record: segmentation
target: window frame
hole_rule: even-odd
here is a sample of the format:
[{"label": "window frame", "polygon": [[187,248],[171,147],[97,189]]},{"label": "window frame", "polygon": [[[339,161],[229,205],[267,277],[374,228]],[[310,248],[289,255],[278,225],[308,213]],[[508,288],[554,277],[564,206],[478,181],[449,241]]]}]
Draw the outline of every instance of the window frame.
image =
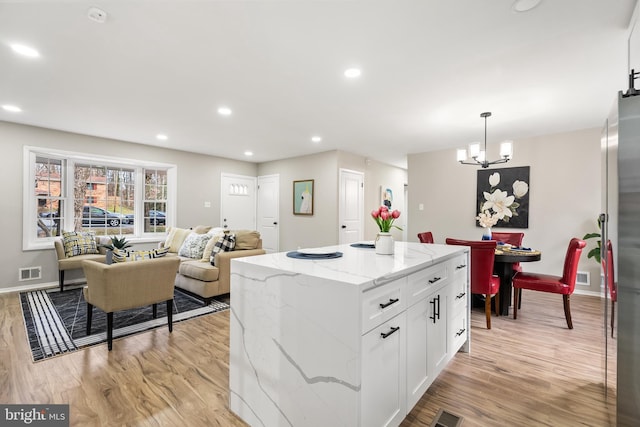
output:
[{"label": "window frame", "polygon": [[53,242],[58,236],[38,238],[34,220],[38,211],[37,202],[32,185],[36,179],[35,172],[36,157],[42,157],[58,159],[65,163],[62,174],[62,194],[64,218],[62,230],[74,230],[74,222],[73,201],[74,196],[73,187],[74,177],[73,172],[76,163],[81,164],[92,163],[111,167],[130,168],[135,170],[135,181],[134,200],[135,204],[134,215],[133,234],[126,236],[129,241],[136,243],[159,241],[164,238],[165,232],[144,232],[143,208],[144,204],[144,175],[146,169],[166,170],[167,176],[167,188],[166,213],[168,218],[165,227],[175,226],[176,220],[177,178],[177,165],[173,164],[76,152],[31,146],[24,146],[23,154],[23,250],[39,250],[53,248]]}]

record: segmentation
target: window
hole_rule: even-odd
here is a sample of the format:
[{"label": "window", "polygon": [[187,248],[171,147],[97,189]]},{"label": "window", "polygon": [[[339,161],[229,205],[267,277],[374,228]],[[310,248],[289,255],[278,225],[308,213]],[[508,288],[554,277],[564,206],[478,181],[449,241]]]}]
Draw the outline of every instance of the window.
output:
[{"label": "window", "polygon": [[53,236],[57,236],[61,234],[61,226],[64,221],[64,202],[62,180],[66,164],[66,160],[41,156],[36,156],[34,168],[35,182],[35,190],[31,197],[35,197],[36,213],[36,234],[37,238],[41,238]]},{"label": "window", "polygon": [[166,226],[167,186],[167,170],[157,170],[145,169],[145,176],[144,201],[144,232],[153,232],[164,231]]},{"label": "window", "polygon": [[[169,212],[175,198],[175,165],[161,164],[123,159],[100,157],[25,146],[25,186],[24,209],[25,215],[23,249],[38,249],[50,247],[52,238],[61,235],[62,230],[91,230],[97,235],[127,235],[129,240],[148,238],[163,235],[172,218]],[[35,228],[32,221],[35,216]]]}]

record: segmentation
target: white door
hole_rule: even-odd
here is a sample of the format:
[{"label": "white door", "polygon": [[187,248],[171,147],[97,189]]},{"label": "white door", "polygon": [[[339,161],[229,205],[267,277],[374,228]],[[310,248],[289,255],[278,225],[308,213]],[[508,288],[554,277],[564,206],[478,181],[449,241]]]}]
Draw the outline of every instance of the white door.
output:
[{"label": "white door", "polygon": [[261,235],[263,248],[268,253],[279,252],[279,229],[278,225],[279,219],[279,175],[271,175],[258,177],[257,204],[258,230]]},{"label": "white door", "polygon": [[221,173],[221,201],[220,205],[221,223],[222,227],[232,230],[244,229],[251,230],[256,230],[256,178],[254,177]]},{"label": "white door", "polygon": [[364,173],[344,169],[340,169],[339,186],[339,244],[347,244],[363,240],[363,220],[364,198]]}]

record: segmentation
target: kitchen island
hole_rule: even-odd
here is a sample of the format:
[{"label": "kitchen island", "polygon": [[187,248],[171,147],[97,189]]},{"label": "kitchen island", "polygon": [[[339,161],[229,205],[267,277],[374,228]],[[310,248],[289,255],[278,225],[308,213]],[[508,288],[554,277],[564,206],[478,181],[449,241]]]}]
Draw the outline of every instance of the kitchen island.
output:
[{"label": "kitchen island", "polygon": [[371,249],[342,245],[322,249],[328,252],[342,252],[339,258],[314,260],[289,258],[284,252],[231,260],[230,381],[230,409],[251,426],[397,426],[422,396],[438,374],[459,349],[469,352],[469,247],[403,242],[395,242],[395,255],[378,255]]}]

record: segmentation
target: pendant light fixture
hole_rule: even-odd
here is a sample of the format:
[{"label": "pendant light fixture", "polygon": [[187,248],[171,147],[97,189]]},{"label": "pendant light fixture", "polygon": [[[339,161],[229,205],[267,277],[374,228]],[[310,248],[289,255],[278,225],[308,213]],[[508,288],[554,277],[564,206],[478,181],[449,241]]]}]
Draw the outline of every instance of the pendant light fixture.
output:
[{"label": "pendant light fixture", "polygon": [[462,164],[480,166],[487,169],[490,165],[504,163],[508,162],[512,158],[513,150],[513,145],[512,141],[505,141],[501,143],[500,150],[500,154],[501,158],[497,160],[491,161],[486,160],[487,144],[487,118],[491,116],[491,112],[485,112],[480,114],[480,117],[484,118],[485,122],[484,141],[484,148],[482,151],[479,143],[473,143],[469,145],[468,153],[466,149],[457,149],[457,161]]}]

